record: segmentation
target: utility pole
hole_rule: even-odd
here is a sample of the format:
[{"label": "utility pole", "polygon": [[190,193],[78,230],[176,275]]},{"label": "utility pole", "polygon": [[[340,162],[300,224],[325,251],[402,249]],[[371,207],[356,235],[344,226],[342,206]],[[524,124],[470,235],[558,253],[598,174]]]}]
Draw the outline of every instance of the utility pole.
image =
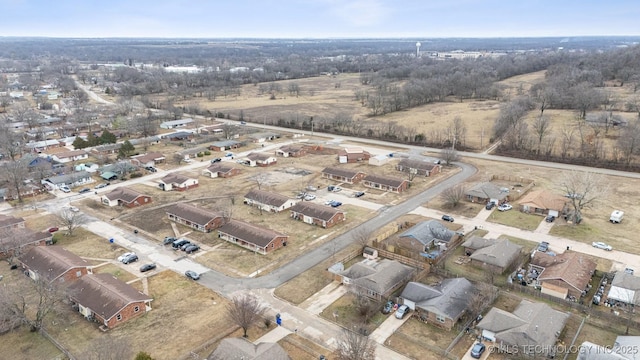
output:
[{"label": "utility pole", "polygon": [[481,150],[483,147],[483,143],[484,131],[484,127],[482,127],[481,134]]},{"label": "utility pole", "polygon": [[314,132],[314,127],[313,116],[310,117],[311,131],[311,135],[313,138]]}]

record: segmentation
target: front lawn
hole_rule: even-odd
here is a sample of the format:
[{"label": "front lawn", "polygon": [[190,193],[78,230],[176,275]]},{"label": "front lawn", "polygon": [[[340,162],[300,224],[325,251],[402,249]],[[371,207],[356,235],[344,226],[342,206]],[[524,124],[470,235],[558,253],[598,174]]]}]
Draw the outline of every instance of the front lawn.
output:
[{"label": "front lawn", "polygon": [[518,211],[514,209],[509,211],[500,211],[494,210],[491,214],[487,219],[488,221],[512,227],[519,228],[525,230],[529,230],[533,231],[538,227],[541,221],[544,221],[544,217],[537,215],[528,214]]},{"label": "front lawn", "polygon": [[375,311],[369,318],[365,325],[364,323],[365,319],[358,310],[356,296],[355,294],[348,292],[326,308],[321,312],[320,316],[330,321],[335,322],[347,328],[352,328],[355,326],[366,329],[366,333],[369,334],[375,330],[390,315],[385,315],[380,312],[381,305],[376,307]]}]

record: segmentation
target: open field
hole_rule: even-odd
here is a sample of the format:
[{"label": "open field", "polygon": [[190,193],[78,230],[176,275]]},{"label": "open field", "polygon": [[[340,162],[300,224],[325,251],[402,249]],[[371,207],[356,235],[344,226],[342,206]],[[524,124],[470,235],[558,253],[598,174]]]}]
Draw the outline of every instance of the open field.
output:
[{"label": "open field", "polygon": [[[101,266],[93,267],[93,273],[108,273],[120,280],[126,283],[137,278],[133,273],[125,270],[118,266],[114,264],[106,264]],[[129,270],[137,272],[138,269],[137,264],[139,263],[135,262],[129,266]]]},{"label": "open field", "polygon": [[115,259],[120,255],[126,251],[118,245],[110,243],[105,239],[83,228],[76,228],[74,232],[73,236],[67,236],[63,228],[53,236],[57,246],[61,246],[81,257],[103,259]]},{"label": "open field", "polygon": [[545,220],[545,218],[539,215],[529,214],[521,212],[514,208],[513,210],[502,212],[494,209],[491,214],[487,219],[488,221],[526,230],[535,230],[541,222]]}]

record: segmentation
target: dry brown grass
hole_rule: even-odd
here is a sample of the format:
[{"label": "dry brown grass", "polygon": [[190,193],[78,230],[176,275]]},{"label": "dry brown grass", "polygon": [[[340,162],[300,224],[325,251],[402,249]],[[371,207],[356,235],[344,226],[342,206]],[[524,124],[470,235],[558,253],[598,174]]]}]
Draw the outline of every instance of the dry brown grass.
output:
[{"label": "dry brown grass", "polygon": [[5,354],[2,356],[10,356],[11,359],[16,360],[49,359],[55,359],[64,356],[50,341],[38,333],[30,332],[27,327],[21,327],[13,331],[0,336],[0,354]]},{"label": "dry brown grass", "polygon": [[79,228],[74,231],[74,236],[67,236],[63,229],[55,234],[56,245],[61,246],[81,257],[105,259],[114,259],[124,252],[124,249],[114,244],[109,243],[107,239],[101,237],[83,228]]},{"label": "dry brown grass", "polygon": [[[108,264],[100,266],[93,268],[93,273],[108,273],[125,283],[138,278],[137,276],[132,273],[121,268],[121,267],[114,264]],[[135,272],[137,269],[135,265],[138,263],[132,263],[130,270]]]},{"label": "dry brown grass", "polygon": [[434,359],[441,358],[444,351],[458,334],[456,331],[446,331],[423,322],[413,317],[408,320],[387,339],[388,347],[400,353],[415,359]]},{"label": "dry brown grass", "polygon": [[292,360],[317,360],[320,355],[331,356],[331,351],[315,343],[295,334],[290,334],[278,342],[285,350]]}]

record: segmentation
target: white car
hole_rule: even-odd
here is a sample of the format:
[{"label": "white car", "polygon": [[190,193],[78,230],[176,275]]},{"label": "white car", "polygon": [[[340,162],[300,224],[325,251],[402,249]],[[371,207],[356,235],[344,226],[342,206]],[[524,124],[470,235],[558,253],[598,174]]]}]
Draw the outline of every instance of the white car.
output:
[{"label": "white car", "polygon": [[330,205],[335,202],[334,201],[334,200],[327,200],[323,203],[326,205]]},{"label": "white car", "polygon": [[509,204],[501,204],[503,205],[499,205],[497,209],[500,211],[507,211],[512,209],[513,207]]},{"label": "white car", "polygon": [[70,193],[71,191],[69,187],[65,185],[63,185],[58,188],[65,193]]},{"label": "white car", "polygon": [[80,211],[79,208],[78,208],[74,206],[70,206],[68,209],[73,212],[78,212]]},{"label": "white car", "polygon": [[126,253],[125,253],[121,255],[116,259],[121,262],[124,260],[124,259],[133,255],[135,255],[136,254],[132,252],[128,252]]},{"label": "white car", "polygon": [[603,242],[594,242],[593,241],[592,246],[596,248],[601,249],[608,251],[611,251],[613,247]]},{"label": "white car", "polygon": [[186,163],[190,163],[194,161],[193,160],[189,158],[185,158],[183,161]]},{"label": "white car", "polygon": [[307,194],[304,196],[304,200],[308,201],[312,201],[312,200],[316,199],[316,196],[312,194]]}]

